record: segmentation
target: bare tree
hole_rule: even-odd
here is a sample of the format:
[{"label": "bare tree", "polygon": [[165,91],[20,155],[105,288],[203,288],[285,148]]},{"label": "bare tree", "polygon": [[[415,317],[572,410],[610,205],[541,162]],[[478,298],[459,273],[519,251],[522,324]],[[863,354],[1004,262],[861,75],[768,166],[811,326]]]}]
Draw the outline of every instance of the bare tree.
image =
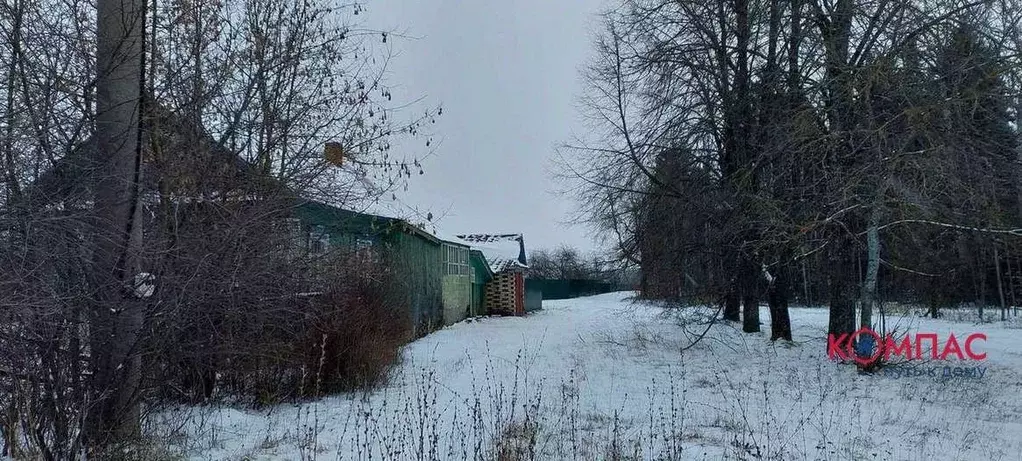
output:
[{"label": "bare tree", "polygon": [[[1017,163],[1018,129],[1007,124],[1009,85],[1016,77],[1011,66],[1007,25],[1019,23],[1015,2],[808,1],[792,2],[667,2],[626,0],[605,16],[606,27],[596,42],[598,58],[584,76],[591,91],[582,99],[596,134],[566,148],[565,173],[579,184],[582,218],[604,230],[623,256],[643,266],[643,292],[653,297],[675,297],[690,278],[708,280],[696,284],[722,301],[725,320],[742,320],[745,331],[758,331],[758,303],[765,292],[771,308],[772,338],[790,338],[786,309],[792,280],[802,279],[802,297],[829,300],[831,334],[841,335],[874,324],[874,312],[885,296],[903,296],[927,285],[943,299],[997,299],[1004,288],[1003,254],[993,236],[1016,227]],[[945,84],[949,71],[962,82],[964,68],[977,70],[965,94],[960,86]],[[947,65],[948,45],[958,48],[956,64]],[[963,24],[977,34],[962,39]],[[960,241],[952,251],[947,240]]]}]

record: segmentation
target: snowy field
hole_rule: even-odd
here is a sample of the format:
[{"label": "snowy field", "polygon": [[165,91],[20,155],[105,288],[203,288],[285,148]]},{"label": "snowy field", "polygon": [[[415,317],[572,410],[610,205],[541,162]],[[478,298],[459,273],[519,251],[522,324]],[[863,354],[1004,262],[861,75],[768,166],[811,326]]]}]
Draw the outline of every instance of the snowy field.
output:
[{"label": "snowy field", "polygon": [[[978,323],[888,316],[888,328],[963,336],[978,331],[990,338],[976,347],[988,354],[983,378],[935,379],[926,375],[900,378],[858,374],[854,366],[828,361],[824,339],[828,313],[824,309],[792,308],[794,343],[769,342],[769,314],[763,307],[764,334],[744,334],[731,325],[715,324],[695,347],[685,348],[706,329],[699,319],[709,312],[694,309],[670,313],[651,305],[632,302],[624,293],[544,303],[544,310],[524,318],[485,318],[454,325],[410,344],[389,385],[370,394],[336,396],[301,405],[283,405],[262,411],[201,407],[163,412],[151,431],[175,444],[189,459],[501,459],[590,459],[953,460],[1021,460],[1022,451],[1022,323]],[[978,365],[936,362],[908,364],[920,371],[933,366]]]}]

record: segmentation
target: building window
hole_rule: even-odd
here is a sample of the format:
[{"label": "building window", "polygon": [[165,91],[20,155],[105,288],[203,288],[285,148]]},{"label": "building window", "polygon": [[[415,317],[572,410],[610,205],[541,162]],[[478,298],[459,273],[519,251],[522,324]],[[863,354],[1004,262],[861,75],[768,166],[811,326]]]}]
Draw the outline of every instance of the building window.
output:
[{"label": "building window", "polygon": [[309,231],[308,244],[309,253],[313,255],[321,255],[326,253],[329,251],[330,243],[330,235],[326,231],[324,227],[320,225],[316,225]]},{"label": "building window", "polygon": [[468,264],[468,248],[444,244],[444,262],[446,275],[460,275],[465,276],[470,275],[470,267]]},{"label": "building window", "polygon": [[379,259],[374,244],[373,240],[365,238],[355,238],[354,253],[358,261],[362,263],[367,264],[379,262]]}]

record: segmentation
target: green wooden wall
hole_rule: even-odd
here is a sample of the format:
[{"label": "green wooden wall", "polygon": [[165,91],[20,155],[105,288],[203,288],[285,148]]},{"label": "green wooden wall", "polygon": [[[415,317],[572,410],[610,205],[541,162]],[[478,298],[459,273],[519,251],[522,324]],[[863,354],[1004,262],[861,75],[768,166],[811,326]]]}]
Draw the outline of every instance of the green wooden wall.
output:
[{"label": "green wooden wall", "polygon": [[472,296],[473,290],[470,275],[444,275],[442,280],[443,288],[444,324],[449,325],[459,322],[472,315]]},{"label": "green wooden wall", "polygon": [[389,235],[386,241],[386,249],[388,258],[397,274],[392,280],[396,290],[409,308],[417,336],[424,335],[443,325],[443,301],[441,245],[438,241],[431,241],[415,233],[397,232]]},{"label": "green wooden wall", "polygon": [[477,250],[472,250],[469,255],[470,259],[470,263],[473,272],[472,277],[472,297],[471,301],[472,309],[472,315],[486,315],[484,295],[485,291],[485,284],[492,280],[493,275],[482,253]]},{"label": "green wooden wall", "polygon": [[353,247],[359,239],[369,240],[375,243],[380,243],[387,235],[399,230],[400,221],[390,218],[350,211],[316,202],[305,202],[295,208],[295,217],[299,218],[305,227],[322,226],[323,230],[329,234],[331,246],[336,247]]},{"label": "green wooden wall", "polygon": [[360,241],[369,242],[379,249],[394,272],[391,282],[394,297],[407,308],[417,336],[422,336],[443,325],[443,290],[442,281],[443,271],[441,245],[439,240],[399,219],[354,212],[316,202],[304,202],[295,208],[295,216],[301,220],[304,233],[316,225],[329,235],[331,248],[354,248]]}]

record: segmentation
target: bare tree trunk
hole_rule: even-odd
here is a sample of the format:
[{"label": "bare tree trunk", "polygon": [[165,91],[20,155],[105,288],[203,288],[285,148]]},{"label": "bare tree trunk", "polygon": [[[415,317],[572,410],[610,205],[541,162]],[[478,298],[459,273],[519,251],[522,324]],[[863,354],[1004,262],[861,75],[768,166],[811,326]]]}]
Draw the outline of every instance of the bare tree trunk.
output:
[{"label": "bare tree trunk", "polygon": [[737,282],[733,281],[725,294],[724,307],[724,312],[723,316],[725,320],[737,322],[741,320],[740,313],[741,308],[740,291],[737,286]]},{"label": "bare tree trunk", "polygon": [[801,265],[802,270],[803,290],[804,299],[803,302],[806,306],[810,306],[812,303],[810,292],[810,284],[808,276],[807,266],[804,260]]},{"label": "bare tree trunk", "polygon": [[834,248],[830,253],[830,260],[834,266],[829,272],[828,286],[829,302],[830,306],[829,315],[828,334],[836,335],[851,334],[855,328],[854,292],[850,274],[852,244],[847,237],[838,236],[833,243]]},{"label": "bare tree trunk", "polygon": [[861,317],[860,326],[864,328],[870,328],[872,325],[872,316],[873,310],[877,296],[877,289],[880,254],[879,229],[879,211],[875,206],[871,211],[867,231],[867,260],[866,275],[862,288],[861,301]]},{"label": "bare tree trunk", "polygon": [[1012,269],[1012,261],[1011,252],[1009,248],[1009,253],[1006,259],[1006,277],[1008,281],[1008,292],[1010,300],[1010,305],[1013,306],[1017,305],[1015,290],[1016,291],[1014,276]]},{"label": "bare tree trunk", "polygon": [[[802,0],[793,0],[789,3],[791,8],[790,29],[787,58],[788,60],[788,75],[787,79],[788,93],[792,100],[788,102],[790,103],[797,101],[795,97],[801,89],[801,70],[799,65],[800,49],[802,37]],[[796,104],[791,104],[792,109]]]},{"label": "bare tree trunk", "polygon": [[984,318],[984,309],[986,302],[987,280],[986,271],[982,263],[982,248],[979,248],[978,255],[975,259],[975,269],[978,273],[978,278],[977,303],[979,320],[982,322]]},{"label": "bare tree trunk", "polygon": [[770,283],[768,298],[769,307],[771,318],[771,340],[783,339],[788,340],[792,340],[792,336],[788,306],[788,273],[787,268],[782,267],[777,269]]},{"label": "bare tree trunk", "polygon": [[747,333],[760,332],[759,307],[759,273],[758,269],[753,262],[749,260],[745,260],[742,264],[742,274],[741,278],[743,281],[742,287],[743,319],[743,331]]},{"label": "bare tree trunk", "polygon": [[1007,309],[1001,274],[999,252],[995,242],[994,249],[994,256],[995,272],[1001,310],[1001,320],[1006,321],[1006,313]]},{"label": "bare tree trunk", "polygon": [[753,289],[743,294],[743,331],[749,333],[760,332],[759,307],[759,301],[758,294]]},{"label": "bare tree trunk", "polygon": [[97,6],[97,99],[95,169],[95,211],[92,280],[95,290],[90,326],[91,340],[92,394],[87,421],[87,435],[90,445],[97,446],[134,436],[138,433],[139,413],[138,395],[141,376],[141,360],[138,351],[143,315],[141,303],[132,299],[134,277],[139,273],[142,232],[140,193],[141,171],[141,145],[140,140],[141,90],[144,80],[144,47],[145,13],[143,0],[99,0]]},{"label": "bare tree trunk", "polygon": [[[833,140],[829,150],[827,163],[833,174],[840,177],[854,159],[851,138],[852,107],[849,68],[849,44],[854,11],[852,0],[837,0],[829,17],[819,23],[825,50],[825,68],[827,91],[825,105]],[[853,332],[855,323],[854,290],[850,289],[853,278],[849,276],[854,264],[854,244],[842,228],[831,228],[830,263],[833,267],[829,276],[830,317],[828,333],[838,335]]]},{"label": "bare tree trunk", "polygon": [[[1016,193],[1018,198],[1017,203],[1019,216],[1022,216],[1022,181],[1015,181]],[[1016,105],[1015,109],[1017,114],[1022,114],[1022,94],[1018,94],[1015,99]],[[1014,161],[1022,163],[1022,149],[1017,149]],[[1022,45],[1022,41],[1020,43],[1017,34],[1015,38],[1016,42],[1016,46]]]}]

